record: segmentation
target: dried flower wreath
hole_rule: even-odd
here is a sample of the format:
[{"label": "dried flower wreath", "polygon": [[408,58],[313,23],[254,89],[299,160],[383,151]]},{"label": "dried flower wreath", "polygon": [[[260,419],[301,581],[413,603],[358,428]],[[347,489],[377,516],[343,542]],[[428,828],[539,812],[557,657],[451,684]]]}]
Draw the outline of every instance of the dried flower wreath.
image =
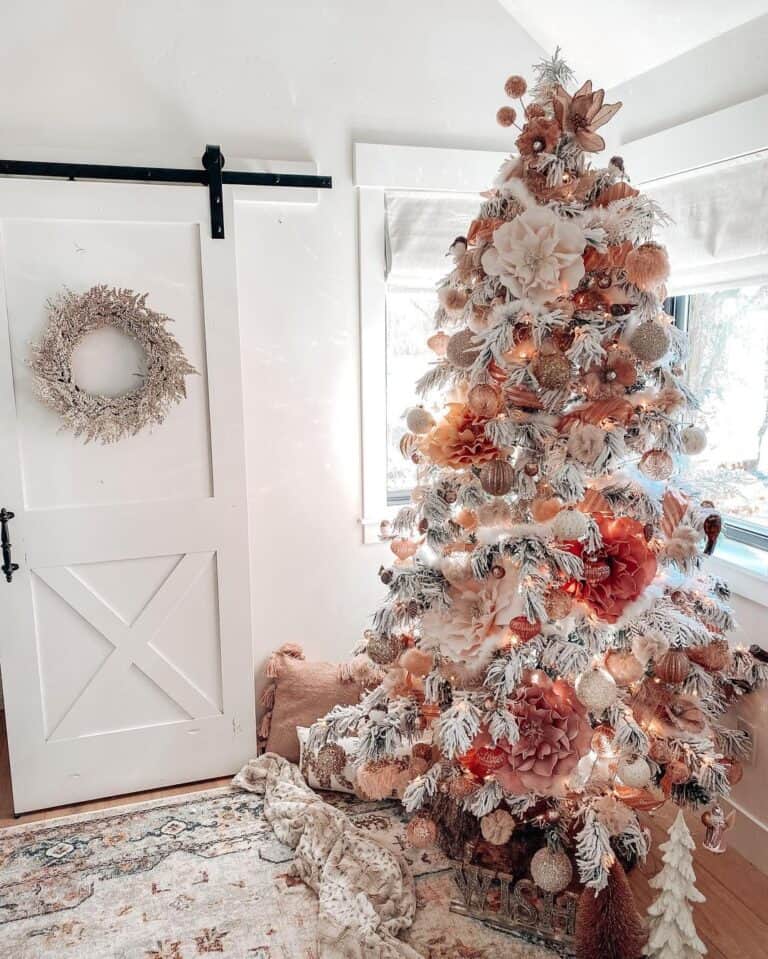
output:
[{"label": "dried flower wreath", "polygon": [[[187,360],[179,343],[164,327],[171,318],[147,308],[147,295],[100,285],[79,295],[67,290],[48,302],[49,324],[39,342],[33,346],[30,362],[35,378],[35,387],[41,400],[62,417],[65,427],[88,442],[95,439],[104,444],[114,443],[127,436],[134,435],[150,424],[162,424],[172,404],[186,397],[185,376],[197,373]],[[146,373],[140,386],[114,397],[90,393],[74,383],[71,362],[74,349],[86,334],[110,325],[136,340],[145,351]]]}]

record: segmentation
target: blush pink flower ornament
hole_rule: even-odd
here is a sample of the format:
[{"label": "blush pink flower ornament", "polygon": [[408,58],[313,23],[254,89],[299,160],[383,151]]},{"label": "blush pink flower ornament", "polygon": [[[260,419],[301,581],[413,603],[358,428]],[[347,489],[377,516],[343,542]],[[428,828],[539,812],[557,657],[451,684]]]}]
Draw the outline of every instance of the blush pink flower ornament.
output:
[{"label": "blush pink flower ornament", "polygon": [[577,224],[559,217],[547,207],[532,206],[498,228],[493,232],[493,243],[482,256],[482,267],[488,275],[495,276],[519,299],[527,299],[541,304],[551,302],[573,290],[584,276],[583,252],[585,247],[584,235]]},{"label": "blush pink flower ornament", "polygon": [[[572,686],[561,680],[553,682],[545,674],[536,672],[530,682],[518,688],[508,707],[517,720],[520,736],[516,744],[501,739],[497,744],[507,760],[491,773],[508,793],[515,794],[533,792],[539,795],[556,796],[564,795],[567,790],[566,783],[579,761],[590,749],[592,731],[585,708],[579,701]],[[473,744],[473,749],[493,747],[490,735],[482,731]]]}]

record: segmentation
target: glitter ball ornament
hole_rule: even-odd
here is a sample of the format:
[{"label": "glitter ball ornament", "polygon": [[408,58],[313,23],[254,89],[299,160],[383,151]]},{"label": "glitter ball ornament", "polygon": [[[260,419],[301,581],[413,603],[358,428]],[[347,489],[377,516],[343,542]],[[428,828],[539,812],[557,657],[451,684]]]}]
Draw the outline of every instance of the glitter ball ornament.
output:
[{"label": "glitter ball ornament", "polygon": [[512,99],[519,99],[527,92],[527,84],[524,78],[518,75],[511,75],[505,83],[504,92]]},{"label": "glitter ball ornament", "polygon": [[390,549],[399,560],[405,560],[411,557],[416,553],[418,546],[414,541],[402,538],[395,538],[390,545]]},{"label": "glitter ball ornament", "polygon": [[369,800],[377,800],[390,797],[401,773],[401,767],[397,762],[386,760],[364,762],[356,771],[356,784],[360,792]]},{"label": "glitter ball ornament", "polygon": [[643,788],[650,782],[651,776],[651,768],[647,761],[642,757],[635,757],[633,758],[622,758],[619,762],[617,768],[617,774],[625,786],[639,789]]},{"label": "glitter ball ornament", "polygon": [[639,468],[645,475],[654,480],[665,480],[670,478],[674,471],[674,461],[671,455],[664,450],[655,449],[644,452],[639,463]]},{"label": "glitter ball ornament", "polygon": [[681,434],[681,444],[683,452],[689,455],[698,455],[702,453],[706,447],[707,443],[707,438],[704,430],[695,426],[690,426],[683,430]]},{"label": "glitter ball ornament", "polygon": [[570,859],[566,853],[543,847],[534,854],[530,866],[531,875],[535,884],[544,891],[555,894],[564,890],[570,885],[573,875],[573,869]]},{"label": "glitter ball ornament", "polygon": [[498,413],[501,406],[501,397],[495,388],[488,384],[480,384],[470,389],[467,399],[468,406],[475,415],[482,417],[493,417]]},{"label": "glitter ball ornament", "polygon": [[515,123],[517,115],[513,107],[503,106],[497,111],[496,118],[498,123],[503,127],[510,127]]},{"label": "glitter ball ornament", "polygon": [[403,646],[402,638],[400,636],[388,635],[374,635],[369,638],[366,648],[367,655],[373,662],[379,665],[388,665],[394,662],[402,652]]},{"label": "glitter ball ornament", "polygon": [[475,342],[475,334],[470,330],[465,328],[452,335],[448,341],[446,349],[446,357],[452,365],[461,369],[469,369],[473,364],[479,352],[479,347]]},{"label": "glitter ball ornament", "polygon": [[618,695],[618,689],[615,680],[606,670],[596,667],[581,674],[577,679],[575,685],[576,694],[581,702],[593,713],[600,714],[614,702]]},{"label": "glitter ball ornament", "polygon": [[515,821],[511,814],[505,810],[498,809],[482,817],[480,825],[483,838],[493,845],[501,846],[507,843],[515,829]]},{"label": "glitter ball ornament", "polygon": [[420,406],[411,408],[407,413],[406,418],[406,424],[409,430],[415,434],[426,434],[435,424],[435,420],[431,413]]},{"label": "glitter ball ornament", "polygon": [[531,622],[524,616],[513,617],[509,624],[509,628],[513,636],[524,643],[540,633],[541,625],[538,620]]},{"label": "glitter ball ornament", "polygon": [[413,818],[408,824],[405,831],[407,840],[410,846],[418,849],[431,847],[435,843],[437,836],[437,827],[435,822],[427,816],[419,815]]},{"label": "glitter ball ornament", "polygon": [[588,521],[587,517],[583,512],[573,509],[564,509],[559,512],[554,519],[551,526],[552,531],[556,538],[561,541],[573,541],[581,539],[586,533],[588,528]]},{"label": "glitter ball ornament", "polygon": [[691,777],[691,773],[689,768],[685,762],[678,760],[673,760],[666,764],[664,772],[664,778],[671,784],[678,785],[688,781]]},{"label": "glitter ball ornament", "polygon": [[486,492],[494,496],[501,496],[509,493],[512,487],[515,473],[510,463],[504,460],[494,460],[482,466],[479,477],[481,485]]},{"label": "glitter ball ornament", "polygon": [[654,737],[651,741],[648,755],[655,761],[662,764],[670,762],[673,758],[672,750],[667,741],[664,739]]},{"label": "glitter ball ornament", "polygon": [[654,669],[656,676],[664,682],[675,685],[683,682],[690,672],[691,664],[689,659],[684,650],[675,648],[667,651],[656,661]]},{"label": "glitter ball ornament", "polygon": [[668,326],[655,320],[648,320],[641,323],[630,337],[629,344],[631,350],[638,359],[645,363],[656,363],[666,355],[670,346],[671,338]]},{"label": "glitter ball ornament", "polygon": [[533,373],[542,388],[548,390],[555,390],[564,388],[571,381],[572,373],[570,361],[558,351],[539,354],[533,364]]},{"label": "glitter ball ornament", "polygon": [[569,615],[572,609],[573,603],[572,598],[566,593],[561,590],[554,589],[546,593],[544,597],[544,606],[548,619],[555,622],[563,619]]},{"label": "glitter ball ornament", "polygon": [[645,671],[644,666],[630,650],[610,650],[605,657],[605,667],[620,687],[628,686],[642,678]]},{"label": "glitter ball ornament", "polygon": [[345,751],[341,746],[336,743],[328,743],[319,750],[315,759],[315,764],[318,773],[321,778],[326,779],[333,775],[337,775],[341,773],[347,764],[347,756]]},{"label": "glitter ball ornament", "polygon": [[478,784],[474,777],[470,774],[462,774],[454,777],[450,782],[449,787],[449,794],[456,799],[464,799],[476,792],[478,788]]}]

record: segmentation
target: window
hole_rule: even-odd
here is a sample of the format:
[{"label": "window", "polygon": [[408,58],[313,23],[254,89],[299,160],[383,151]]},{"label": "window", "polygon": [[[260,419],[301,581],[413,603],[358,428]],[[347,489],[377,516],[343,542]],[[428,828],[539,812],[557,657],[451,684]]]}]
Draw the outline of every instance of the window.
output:
[{"label": "window", "polygon": [[768,550],[768,375],[768,284],[753,284],[723,290],[700,292],[674,297],[672,308],[678,324],[688,330],[690,352],[686,375],[687,382],[701,403],[702,422],[706,424],[709,444],[702,454],[688,459],[684,483],[703,499],[711,499],[725,515],[727,536],[747,544]]},{"label": "window", "polygon": [[436,358],[425,343],[433,331],[433,316],[437,306],[436,285],[452,266],[445,254],[454,238],[465,233],[480,207],[479,195],[493,180],[506,155],[500,152],[356,143],[354,148],[355,182],[358,188],[362,399],[363,489],[363,538],[366,543],[378,543],[380,523],[408,499],[416,477],[415,466],[401,456],[398,444],[405,431],[404,413],[417,401],[414,384]]},{"label": "window", "polygon": [[420,401],[415,392],[416,382],[436,358],[425,342],[434,331],[434,315],[437,305],[436,284],[453,266],[445,253],[455,237],[465,234],[480,205],[480,197],[464,194],[397,191],[386,191],[385,196],[386,226],[386,291],[385,295],[386,349],[387,479],[387,506],[400,505],[408,500],[416,479],[416,466],[400,453],[400,442],[406,431],[404,416],[407,409]]}]

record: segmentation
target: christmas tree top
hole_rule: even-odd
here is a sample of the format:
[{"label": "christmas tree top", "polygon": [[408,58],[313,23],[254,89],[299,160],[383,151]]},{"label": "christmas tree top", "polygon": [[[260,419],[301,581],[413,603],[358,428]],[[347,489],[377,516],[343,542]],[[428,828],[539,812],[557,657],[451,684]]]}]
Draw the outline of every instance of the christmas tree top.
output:
[{"label": "christmas tree top", "polygon": [[357,734],[357,785],[369,796],[389,795],[407,756],[419,759],[403,802],[448,843],[480,836],[479,820],[493,814],[486,831],[500,844],[520,825],[541,829],[539,846],[575,857],[583,883],[603,889],[615,857],[644,855],[647,843],[635,814],[671,798],[680,804],[706,804],[725,794],[744,739],[719,723],[730,701],[765,678],[765,668],[744,650],[731,651],[725,636],[733,624],[726,586],[702,574],[702,555],[712,551],[721,523],[716,510],[683,490],[678,479],[684,458],[704,449],[705,437],[684,374],[685,336],[664,309],[668,254],[653,238],[654,227],[667,221],[658,205],[632,185],[619,156],[600,169],[590,163],[605,144],[599,131],[619,109],[588,81],[571,93],[571,73],[558,55],[537,65],[531,91],[521,76],[510,76],[504,90],[517,105],[501,107],[496,119],[516,132],[517,153],[504,163],[468,231],[449,245],[454,265],[437,289],[436,331],[428,342],[436,358],[417,385],[424,404],[408,410],[402,450],[419,465],[411,502],[382,530],[396,559],[380,576],[389,591],[358,650],[383,669],[383,681],[356,706],[338,707],[311,731],[316,751],[351,733]]}]

